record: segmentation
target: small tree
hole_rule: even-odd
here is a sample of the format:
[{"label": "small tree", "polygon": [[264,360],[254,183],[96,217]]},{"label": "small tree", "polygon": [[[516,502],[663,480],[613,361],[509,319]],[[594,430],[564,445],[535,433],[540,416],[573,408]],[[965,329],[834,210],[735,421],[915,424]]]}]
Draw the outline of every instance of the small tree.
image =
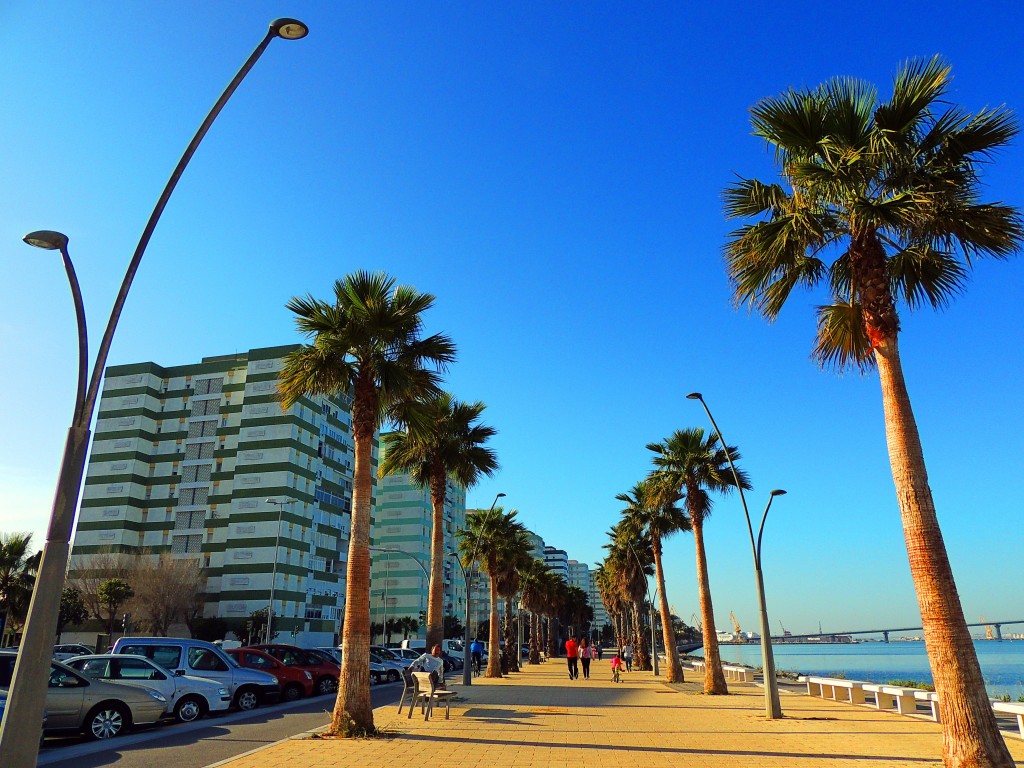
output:
[{"label": "small tree", "polygon": [[61,598],[56,632],[57,642],[68,624],[75,625],[83,623],[89,617],[89,612],[85,605],[80,591],[72,586],[65,586]]},{"label": "small tree", "polygon": [[449,613],[444,616],[443,625],[445,638],[461,638],[464,636],[465,628],[460,619],[453,614]]},{"label": "small tree", "polygon": [[107,580],[100,585],[97,595],[105,611],[109,637],[113,639],[115,619],[119,608],[135,595],[134,590],[128,582],[120,578],[113,578]]}]

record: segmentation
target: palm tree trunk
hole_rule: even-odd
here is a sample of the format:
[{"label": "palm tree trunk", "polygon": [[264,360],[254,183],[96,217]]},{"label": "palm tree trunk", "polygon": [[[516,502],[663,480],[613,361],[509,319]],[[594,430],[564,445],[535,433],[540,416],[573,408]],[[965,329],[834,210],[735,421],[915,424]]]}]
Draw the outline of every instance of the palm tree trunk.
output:
[{"label": "palm tree trunk", "polygon": [[633,603],[632,610],[634,622],[634,656],[637,668],[643,671],[648,671],[652,669],[651,661],[647,643],[647,634],[641,614],[640,608],[637,603]]},{"label": "palm tree trunk", "polygon": [[428,653],[435,645],[440,645],[443,638],[443,614],[444,584],[443,569],[445,558],[444,517],[444,509],[447,486],[447,474],[442,466],[435,465],[432,469],[430,485],[432,512],[431,561],[428,600],[426,639],[425,647]]},{"label": "palm tree trunk", "polygon": [[355,459],[352,514],[346,578],[346,597],[342,644],[342,662],[338,692],[331,723],[331,733],[338,735],[367,735],[375,732],[370,694],[369,662],[370,628],[370,563],[369,540],[372,489],[373,482],[371,462],[372,442],[376,424],[377,395],[371,380],[361,378],[356,382],[353,406],[353,434]]},{"label": "palm tree trunk", "polygon": [[[490,603],[488,663],[485,677],[502,677],[501,667],[500,638],[500,632],[498,612],[498,602],[497,579],[492,576],[489,580]],[[491,566],[488,573],[494,573],[497,569]]]},{"label": "palm tree trunk", "polygon": [[729,693],[723,672],[716,631],[703,536],[703,520],[700,514],[691,509],[691,522],[695,543],[699,593],[699,602],[701,610],[703,627],[703,641],[705,665],[704,693],[712,695],[723,695]]},{"label": "palm tree trunk", "polygon": [[512,615],[513,599],[512,595],[505,598],[505,622],[504,641],[505,667],[508,672],[519,672],[518,659],[518,647],[516,640]]},{"label": "palm tree trunk", "polygon": [[908,554],[909,562],[920,609],[925,641],[940,707],[943,733],[943,763],[948,768],[1010,768],[1014,762],[999,731],[986,691],[977,656],[965,619],[935,511],[918,432],[903,374],[896,335],[892,334],[877,344],[874,351],[879,371],[890,461]]},{"label": "palm tree trunk", "polygon": [[529,614],[530,620],[530,650],[529,663],[532,665],[540,663],[540,654],[541,648],[540,641],[539,618],[538,614],[531,610]]},{"label": "palm tree trunk", "polygon": [[660,538],[655,536],[652,542],[656,581],[659,594],[659,610],[661,617],[663,640],[665,646],[667,663],[666,678],[667,682],[684,682],[683,672],[676,648],[675,638],[673,632],[670,609],[665,590],[665,583],[662,562],[662,551]]}]

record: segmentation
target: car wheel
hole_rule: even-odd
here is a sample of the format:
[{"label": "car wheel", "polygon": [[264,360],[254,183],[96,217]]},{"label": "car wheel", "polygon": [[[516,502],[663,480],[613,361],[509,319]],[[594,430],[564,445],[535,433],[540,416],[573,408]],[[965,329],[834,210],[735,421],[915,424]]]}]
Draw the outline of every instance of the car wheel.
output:
[{"label": "car wheel", "polygon": [[397,682],[399,679],[399,673],[395,670],[388,670],[387,676],[388,682]]},{"label": "car wheel", "polygon": [[174,715],[177,721],[184,723],[192,722],[200,718],[205,714],[206,708],[205,704],[202,700],[195,697],[185,697],[176,704],[174,710]]},{"label": "car wheel", "polygon": [[381,684],[381,678],[378,672],[371,672],[370,678],[371,684]]},{"label": "car wheel", "polygon": [[236,694],[235,705],[240,711],[250,711],[257,707],[259,702],[257,694],[253,689],[242,689]]},{"label": "car wheel", "polygon": [[303,692],[300,685],[292,683],[285,687],[282,694],[282,699],[289,702],[298,700],[298,699],[302,698]]},{"label": "car wheel", "polygon": [[87,737],[96,740],[100,740],[112,738],[120,734],[129,724],[130,716],[126,707],[122,704],[110,702],[99,705],[90,712],[85,721],[84,730]]},{"label": "car wheel", "polygon": [[318,695],[326,695],[337,692],[339,683],[338,680],[329,676],[323,676],[318,682],[316,688]]}]

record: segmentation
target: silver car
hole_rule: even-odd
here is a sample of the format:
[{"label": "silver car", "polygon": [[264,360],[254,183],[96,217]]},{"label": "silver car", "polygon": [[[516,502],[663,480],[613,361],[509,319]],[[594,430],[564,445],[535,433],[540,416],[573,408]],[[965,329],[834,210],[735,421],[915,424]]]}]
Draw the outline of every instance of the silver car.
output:
[{"label": "silver car", "polygon": [[[91,739],[107,739],[118,735],[131,726],[156,723],[161,720],[167,707],[167,698],[156,690],[94,680],[84,677],[60,662],[52,662],[45,705],[47,716],[45,731],[81,731]],[[0,689],[9,688],[16,659],[16,652],[0,650]]]},{"label": "silver car", "polygon": [[64,663],[92,679],[150,688],[161,692],[167,698],[167,714],[172,715],[180,722],[191,722],[210,712],[224,712],[230,707],[231,697],[229,689],[221,683],[197,676],[173,673],[142,656],[119,654],[103,654],[74,657]]}]

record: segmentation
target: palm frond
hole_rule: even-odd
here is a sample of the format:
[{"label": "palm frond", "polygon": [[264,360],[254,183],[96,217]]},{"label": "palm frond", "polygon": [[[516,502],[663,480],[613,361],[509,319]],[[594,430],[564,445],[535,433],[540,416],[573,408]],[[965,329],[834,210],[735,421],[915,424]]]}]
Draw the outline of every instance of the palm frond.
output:
[{"label": "palm frond", "polygon": [[948,252],[937,250],[929,244],[915,244],[894,254],[888,261],[889,276],[894,294],[901,296],[910,308],[914,309],[925,303],[937,309],[946,306],[952,298],[965,288],[967,280],[967,271],[961,262]]},{"label": "palm frond", "polygon": [[893,95],[887,103],[881,105],[875,110],[874,121],[881,131],[902,134],[914,131],[921,120],[929,115],[932,105],[941,100],[951,83],[951,67],[938,55],[929,60],[910,59],[900,67],[893,81]]},{"label": "palm frond", "polygon": [[859,305],[854,303],[837,302],[831,305],[818,306],[817,311],[817,322],[818,328],[815,347],[811,357],[823,368],[833,368],[839,371],[854,366],[863,372],[871,369],[875,364],[871,351],[871,345],[866,333],[862,311]]}]

